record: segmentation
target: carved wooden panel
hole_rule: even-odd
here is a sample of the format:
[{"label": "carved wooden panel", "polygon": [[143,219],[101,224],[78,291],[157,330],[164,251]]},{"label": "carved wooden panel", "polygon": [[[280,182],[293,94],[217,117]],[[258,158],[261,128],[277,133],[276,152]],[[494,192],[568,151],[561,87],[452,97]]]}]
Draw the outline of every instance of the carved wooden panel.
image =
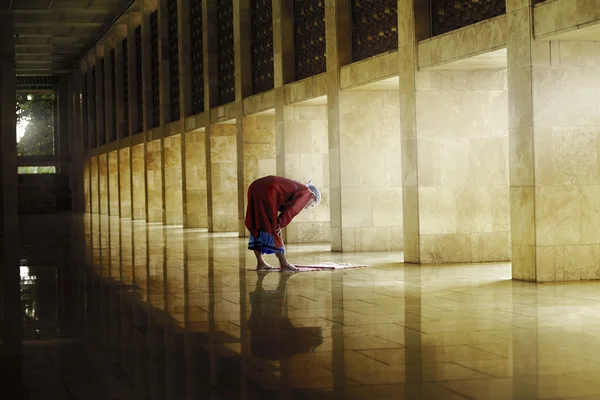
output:
[{"label": "carved wooden panel", "polygon": [[490,18],[504,14],[506,11],[505,4],[505,0],[431,0],[432,26],[432,36],[438,35],[464,27]]},{"label": "carved wooden panel", "polygon": [[397,49],[398,45],[397,20],[397,0],[352,0],[352,7],[353,35],[353,61],[359,61],[386,52]]},{"label": "carved wooden panel", "polygon": [[294,19],[296,79],[299,80],[322,73],[326,71],[326,48],[325,25],[325,0],[294,0]]},{"label": "carved wooden panel", "polygon": [[235,99],[235,79],[234,52],[233,9],[233,0],[217,0],[218,51],[219,63],[219,84],[220,104],[232,103]]},{"label": "carved wooden panel", "polygon": [[151,65],[151,82],[152,86],[151,93],[152,115],[151,128],[158,127],[160,124],[160,82],[159,71],[158,24],[158,12],[156,11],[150,15],[150,35],[151,49],[150,53]]},{"label": "carved wooden panel", "polygon": [[202,6],[202,0],[190,0],[190,8],[189,12],[191,39],[191,53],[192,63],[191,67],[192,93],[192,114],[197,114],[204,111],[204,86],[203,41]]},{"label": "carved wooden panel", "polygon": [[253,93],[259,93],[270,90],[274,87],[274,71],[273,46],[272,0],[252,0],[251,5],[251,25],[252,47],[252,71]]},{"label": "carved wooden panel", "polygon": [[142,132],[144,128],[143,115],[144,104],[143,103],[143,88],[142,65],[142,41],[141,26],[138,26],[135,31],[136,55],[136,75],[137,97],[137,121],[136,132]]},{"label": "carved wooden panel", "polygon": [[123,76],[123,89],[122,87],[123,95],[124,119],[124,129],[121,134],[123,138],[129,136],[129,88],[128,65],[128,50],[127,39],[123,39],[121,43],[122,48],[123,60],[122,66]]},{"label": "carved wooden panel", "polygon": [[178,17],[177,0],[168,0],[167,6],[168,6],[169,49],[170,75],[170,89],[171,121],[176,121],[180,119],[180,104],[179,81],[179,57],[178,34]]}]

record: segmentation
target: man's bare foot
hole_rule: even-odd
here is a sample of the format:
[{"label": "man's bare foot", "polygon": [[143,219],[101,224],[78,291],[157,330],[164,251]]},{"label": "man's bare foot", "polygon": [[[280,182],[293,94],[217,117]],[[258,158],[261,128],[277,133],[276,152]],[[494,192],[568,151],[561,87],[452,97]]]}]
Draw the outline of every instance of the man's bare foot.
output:
[{"label": "man's bare foot", "polygon": [[285,264],[282,264],[281,267],[281,271],[284,272],[297,272],[300,270],[289,262]]},{"label": "man's bare foot", "polygon": [[274,267],[269,264],[265,262],[261,263],[260,262],[257,266],[257,270],[260,271],[269,271],[278,270],[279,268]]}]

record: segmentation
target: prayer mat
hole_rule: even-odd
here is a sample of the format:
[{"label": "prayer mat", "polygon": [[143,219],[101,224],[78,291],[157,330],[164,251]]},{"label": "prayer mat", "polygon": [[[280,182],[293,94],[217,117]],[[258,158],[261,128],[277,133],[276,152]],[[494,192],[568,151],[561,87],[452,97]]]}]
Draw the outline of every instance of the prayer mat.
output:
[{"label": "prayer mat", "polygon": [[[324,262],[326,263],[312,264],[301,265],[303,264],[296,265],[299,271],[297,272],[330,271],[342,269],[361,268],[371,267],[369,265],[354,264],[342,263],[338,263]],[[275,268],[277,269],[263,270],[265,271],[280,272],[280,268]],[[250,269],[250,271],[256,271],[256,269]]]}]

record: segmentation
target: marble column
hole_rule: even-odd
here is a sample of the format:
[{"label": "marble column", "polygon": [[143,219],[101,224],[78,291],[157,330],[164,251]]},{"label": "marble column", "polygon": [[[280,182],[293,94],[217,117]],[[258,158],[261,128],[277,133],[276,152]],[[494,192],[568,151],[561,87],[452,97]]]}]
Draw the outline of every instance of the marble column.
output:
[{"label": "marble column", "polygon": [[[211,149],[213,130],[211,118],[211,108],[216,106],[219,100],[218,57],[218,46],[217,35],[211,34],[211,32],[218,32],[217,19],[217,0],[202,0],[203,17],[203,36],[204,88],[204,111],[206,116],[205,131],[204,139],[205,139],[207,190],[207,222],[208,230],[212,232],[215,229],[213,215],[213,181]],[[236,227],[237,225],[237,216],[236,218]]]},{"label": "marble column", "polygon": [[2,40],[0,47],[0,93],[3,100],[0,106],[0,125],[2,129],[0,137],[1,165],[2,189],[2,230],[5,236],[18,236],[18,187],[17,164],[16,133],[16,116],[15,112],[16,98],[15,75],[15,53],[14,20],[12,15],[5,14],[0,19],[0,36]]},{"label": "marble column", "polygon": [[251,62],[252,56],[251,8],[250,0],[235,0],[234,3],[233,23],[234,27],[234,53],[235,75],[235,96],[236,118],[236,136],[237,170],[238,232],[240,237],[244,237],[246,233],[245,222],[245,203],[246,193],[244,186],[244,116],[243,99],[252,94],[252,66]]},{"label": "marble column", "polygon": [[187,142],[188,134],[185,128],[185,118],[192,115],[192,68],[190,19],[189,14],[190,5],[189,0],[177,0],[178,14],[177,13],[178,36],[178,50],[179,90],[180,112],[179,120],[181,134],[180,145],[180,161],[182,217],[183,226],[188,226],[188,203],[187,174]]},{"label": "marble column", "polygon": [[507,1],[508,35],[507,39],[508,67],[511,214],[513,278],[536,282],[599,279],[600,275],[600,209],[598,201],[600,194],[600,171],[598,167],[600,111],[597,106],[600,96],[597,88],[600,81],[600,57],[597,51],[599,42],[555,41],[534,40],[533,0]]},{"label": "marble column", "polygon": [[398,37],[400,116],[402,161],[403,209],[403,224],[404,258],[405,262],[420,263],[419,214],[417,144],[416,107],[416,87],[415,82],[417,71],[417,64],[416,50],[417,40],[415,28],[415,0],[398,0]]},{"label": "marble column", "polygon": [[344,251],[344,242],[342,212],[342,191],[340,135],[341,122],[340,117],[340,91],[339,68],[343,65],[350,63],[352,56],[352,41],[347,39],[352,37],[350,2],[339,0],[329,0],[325,4],[327,71],[327,105],[329,160],[329,171],[331,230],[331,246],[333,251]]}]

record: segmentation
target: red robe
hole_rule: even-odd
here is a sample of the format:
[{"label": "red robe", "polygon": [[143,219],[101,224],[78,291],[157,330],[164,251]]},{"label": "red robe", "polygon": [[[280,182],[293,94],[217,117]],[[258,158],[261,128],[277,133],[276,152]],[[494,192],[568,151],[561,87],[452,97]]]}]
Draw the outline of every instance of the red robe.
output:
[{"label": "red robe", "polygon": [[277,234],[278,228],[285,228],[299,212],[303,210],[312,197],[312,193],[307,186],[299,182],[285,178],[274,176],[266,176],[255,181],[251,184],[248,190],[248,202],[245,221],[245,225],[252,235],[256,237],[259,236],[259,231],[263,231],[270,234],[274,237],[276,247],[283,248],[283,239]]}]

